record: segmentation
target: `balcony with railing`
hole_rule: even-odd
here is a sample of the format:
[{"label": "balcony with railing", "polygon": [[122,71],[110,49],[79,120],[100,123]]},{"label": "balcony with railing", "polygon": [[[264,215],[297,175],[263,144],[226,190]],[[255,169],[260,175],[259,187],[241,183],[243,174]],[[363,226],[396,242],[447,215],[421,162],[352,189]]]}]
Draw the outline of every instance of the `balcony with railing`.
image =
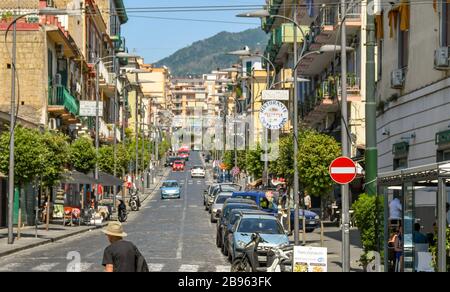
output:
[{"label": "balcony with railing", "polygon": [[[304,117],[304,121],[312,124],[320,121],[325,117],[327,113],[339,111],[338,97],[340,101],[342,89],[341,91],[341,81],[340,76],[333,77],[329,76],[326,80],[322,81],[317,88],[305,97],[302,112]],[[360,78],[350,73],[347,77],[347,97],[349,102],[361,100]]]},{"label": "balcony with railing", "polygon": [[62,117],[65,122],[71,123],[75,123],[79,114],[80,105],[78,100],[63,86],[49,87],[48,105],[48,109],[49,113],[53,115]]}]

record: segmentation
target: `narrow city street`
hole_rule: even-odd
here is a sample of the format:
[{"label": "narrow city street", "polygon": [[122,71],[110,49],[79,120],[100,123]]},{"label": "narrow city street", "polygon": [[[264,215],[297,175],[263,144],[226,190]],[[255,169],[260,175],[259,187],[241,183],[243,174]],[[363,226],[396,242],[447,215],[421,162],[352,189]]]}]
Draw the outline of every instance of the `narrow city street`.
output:
[{"label": "narrow city street", "polygon": [[[161,201],[159,191],[155,192],[143,205],[136,217],[132,218],[124,224],[125,232],[129,233],[127,239],[135,243],[146,259],[151,271],[183,272],[225,272],[230,270],[230,266],[215,245],[215,225],[211,224],[202,204],[202,194],[207,182],[203,179],[191,179],[189,170],[192,165],[201,165],[200,153],[193,152],[184,172],[171,172],[168,179],[178,180],[182,187],[182,196],[180,200],[176,199]],[[70,270],[73,265],[73,255],[79,252],[81,263],[81,271],[102,271],[101,263],[104,249],[108,244],[106,236],[98,229],[73,238],[49,244],[5,257],[0,259],[0,271],[27,271],[36,272],[49,271],[62,272]]]}]

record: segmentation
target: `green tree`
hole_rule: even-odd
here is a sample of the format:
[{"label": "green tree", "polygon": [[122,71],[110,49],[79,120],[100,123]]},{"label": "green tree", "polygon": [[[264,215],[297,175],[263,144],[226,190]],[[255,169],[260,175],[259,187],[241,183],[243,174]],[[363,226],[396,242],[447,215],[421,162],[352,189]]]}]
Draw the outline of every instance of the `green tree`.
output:
[{"label": "green tree", "polygon": [[71,144],[69,154],[69,159],[71,164],[76,170],[86,174],[95,168],[96,160],[97,162],[96,152],[91,139],[86,137],[80,137]]},{"label": "green tree", "polygon": [[262,177],[262,175],[264,167],[264,163],[261,159],[261,155],[263,154],[263,150],[262,150],[260,145],[258,144],[255,150],[249,150],[246,155],[246,166],[245,168],[249,174],[253,176],[254,178],[258,179]]},{"label": "green tree", "polygon": [[334,138],[325,134],[310,130],[303,131],[299,138],[299,150],[298,159],[299,179],[304,188],[312,195],[324,197],[327,197],[333,188],[333,182],[329,175],[329,166],[333,160],[340,156],[341,152],[340,146]]},{"label": "green tree", "polygon": [[45,152],[48,156],[45,159],[45,164],[42,170],[42,179],[43,185],[47,187],[51,187],[55,185],[61,178],[61,176],[64,172],[65,166],[69,160],[69,148],[68,137],[60,133],[54,133],[47,131],[41,137],[43,143],[47,151]]},{"label": "green tree", "polygon": [[[45,173],[46,160],[51,156],[48,150],[44,145],[41,134],[38,130],[29,129],[19,126],[15,128],[14,154],[15,156],[14,178],[17,185],[21,185],[33,181],[38,176]],[[0,171],[7,174],[9,170],[9,148],[10,138],[9,131],[4,131],[0,137]]]},{"label": "green tree", "polygon": [[279,151],[278,156],[275,161],[270,162],[269,166],[269,170],[274,174],[287,180],[287,185],[292,187],[293,181],[294,172],[293,161],[294,152],[293,143],[293,134],[288,135],[284,136],[279,139]]},{"label": "green tree", "polygon": [[[112,174],[114,173],[114,151],[113,146],[107,145],[105,145],[101,147],[100,146],[99,151],[98,162],[100,170],[107,173]],[[116,171],[118,169],[117,165],[116,167]]]},{"label": "green tree", "polygon": [[[384,203],[383,196],[372,196],[366,194],[362,194],[355,203],[353,203],[352,207],[354,211],[354,216],[358,229],[359,229],[364,252],[361,256],[360,260],[363,265],[370,263],[373,259],[369,256],[370,252],[379,250],[378,242],[383,242],[384,232]],[[377,233],[378,235],[378,241],[377,238]]]}]

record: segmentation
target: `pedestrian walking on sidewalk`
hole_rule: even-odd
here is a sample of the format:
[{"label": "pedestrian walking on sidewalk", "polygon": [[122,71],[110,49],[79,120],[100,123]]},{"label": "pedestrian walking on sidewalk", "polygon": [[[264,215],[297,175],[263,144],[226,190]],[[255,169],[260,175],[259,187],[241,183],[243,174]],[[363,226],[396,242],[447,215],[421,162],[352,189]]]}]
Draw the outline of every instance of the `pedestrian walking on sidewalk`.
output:
[{"label": "pedestrian walking on sidewalk", "polygon": [[145,259],[134,244],[128,241],[122,239],[128,235],[124,231],[121,222],[110,222],[103,232],[107,235],[110,245],[104,250],[104,254],[102,264],[105,268],[105,272],[148,272],[148,266]]}]

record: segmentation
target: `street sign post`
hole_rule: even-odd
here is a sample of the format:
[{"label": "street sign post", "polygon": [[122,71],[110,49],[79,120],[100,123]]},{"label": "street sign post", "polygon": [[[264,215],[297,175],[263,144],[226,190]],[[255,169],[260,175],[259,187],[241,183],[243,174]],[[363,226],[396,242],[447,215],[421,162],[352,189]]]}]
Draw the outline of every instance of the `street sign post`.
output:
[{"label": "street sign post", "polygon": [[[85,117],[96,117],[96,101],[80,101],[80,116]],[[103,115],[103,102],[99,102],[99,116],[102,117]]]},{"label": "street sign post", "polygon": [[288,110],[286,106],[282,103],[278,101],[268,101],[261,106],[260,113],[260,120],[264,128],[271,130],[278,130],[282,128],[288,120]]},{"label": "street sign post", "polygon": [[329,173],[332,180],[339,184],[343,185],[351,183],[355,179],[357,174],[357,170],[356,163],[351,159],[347,157],[339,157],[332,162],[329,168]]}]

